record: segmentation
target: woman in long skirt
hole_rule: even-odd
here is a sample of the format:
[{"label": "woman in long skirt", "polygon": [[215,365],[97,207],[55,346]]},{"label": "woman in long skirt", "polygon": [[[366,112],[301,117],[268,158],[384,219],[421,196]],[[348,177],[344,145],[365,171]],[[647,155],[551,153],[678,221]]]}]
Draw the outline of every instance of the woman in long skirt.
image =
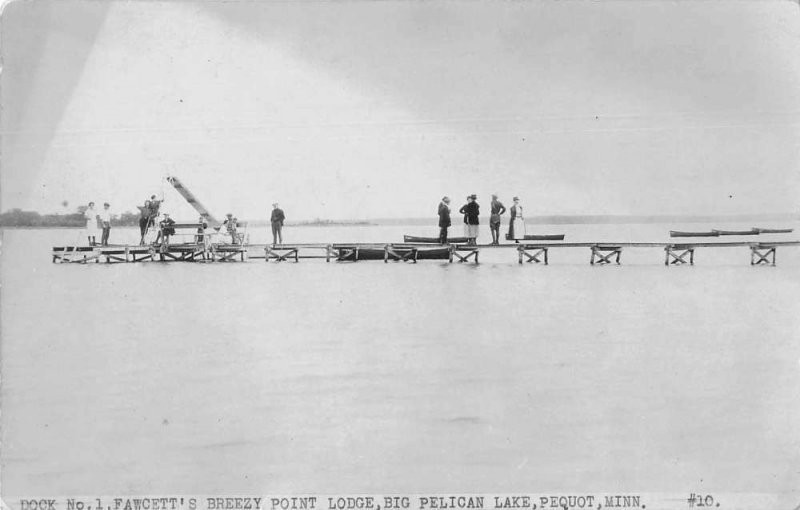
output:
[{"label": "woman in long skirt", "polygon": [[86,234],[90,246],[94,246],[96,243],[96,238],[99,232],[98,225],[98,212],[94,208],[94,202],[90,202],[84,214],[86,221]]},{"label": "woman in long skirt", "polygon": [[524,221],[523,210],[518,197],[514,197],[513,200],[514,204],[510,209],[509,239],[512,239],[519,244],[519,240],[524,240],[526,231]]}]

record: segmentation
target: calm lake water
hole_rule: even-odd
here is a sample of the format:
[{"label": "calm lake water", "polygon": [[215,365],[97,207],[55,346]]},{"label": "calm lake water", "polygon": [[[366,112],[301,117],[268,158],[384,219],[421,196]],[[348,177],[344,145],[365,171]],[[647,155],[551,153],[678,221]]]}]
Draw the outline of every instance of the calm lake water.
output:
[{"label": "calm lake water", "polygon": [[[551,266],[517,265],[515,250],[483,250],[479,266],[428,261],[412,264],[299,262],[277,264],[254,260],[244,264],[51,264],[50,246],[75,243],[77,230],[6,230],[2,247],[2,487],[5,500],[24,495],[379,492],[643,491],[708,490],[778,492],[796,489],[800,462],[800,248],[779,248],[777,267],[751,267],[748,248],[698,249],[695,267],[664,267],[661,248],[625,250],[620,267],[590,267],[588,248],[551,250]],[[403,233],[436,236],[436,227],[371,227],[286,228],[287,242],[401,241]],[[672,225],[571,225],[530,227],[538,233],[566,233],[568,241],[665,241]],[[136,230],[114,229],[111,242],[135,242]],[[256,229],[250,241],[265,242],[269,232]],[[681,226],[700,231],[708,225]]]}]

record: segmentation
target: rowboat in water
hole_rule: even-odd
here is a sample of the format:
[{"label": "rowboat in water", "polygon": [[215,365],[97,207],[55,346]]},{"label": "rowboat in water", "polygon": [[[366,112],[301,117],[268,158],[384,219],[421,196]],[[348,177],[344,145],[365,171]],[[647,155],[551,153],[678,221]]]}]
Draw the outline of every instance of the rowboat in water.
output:
[{"label": "rowboat in water", "polygon": [[[440,243],[439,238],[423,237],[407,235],[404,235],[404,242],[412,244],[417,243],[425,243],[438,244]],[[448,237],[447,242],[449,243],[458,244],[467,243],[469,238],[463,237]]]},{"label": "rowboat in water", "polygon": [[719,231],[703,232],[694,232],[674,231],[670,230],[670,237],[719,237]]},{"label": "rowboat in water", "polygon": [[763,228],[754,228],[755,231],[756,229],[759,233],[764,234],[789,233],[793,232],[792,228],[779,229]]}]

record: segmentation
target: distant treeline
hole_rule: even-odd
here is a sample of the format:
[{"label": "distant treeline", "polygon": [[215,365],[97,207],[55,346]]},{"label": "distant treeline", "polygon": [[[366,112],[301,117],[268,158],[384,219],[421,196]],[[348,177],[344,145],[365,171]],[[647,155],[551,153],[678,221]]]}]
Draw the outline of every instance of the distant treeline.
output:
[{"label": "distant treeline", "polygon": [[[25,211],[17,208],[1,213],[0,214],[0,227],[83,227],[87,224],[84,215],[87,206],[80,206],[77,212],[61,214],[41,214],[35,211]],[[112,226],[134,226],[138,225],[139,213],[125,212],[118,215],[112,215]]]},{"label": "distant treeline", "polygon": [[[26,211],[16,208],[0,214],[0,227],[84,227],[86,223],[84,215],[87,206],[79,206],[76,212],[60,214],[41,214],[35,211]],[[374,225],[376,224],[361,220],[327,220],[318,218],[310,221],[286,222],[290,226],[353,226]],[[139,213],[125,212],[118,215],[112,215],[112,226],[138,226]],[[249,221],[250,226],[267,226],[271,223],[266,220]]]}]

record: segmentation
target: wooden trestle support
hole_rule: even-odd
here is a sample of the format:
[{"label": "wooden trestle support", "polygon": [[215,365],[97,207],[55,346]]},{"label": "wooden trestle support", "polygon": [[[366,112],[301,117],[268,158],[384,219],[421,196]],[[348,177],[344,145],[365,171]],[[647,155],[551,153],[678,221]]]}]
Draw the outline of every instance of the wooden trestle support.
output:
[{"label": "wooden trestle support", "polygon": [[611,264],[611,258],[615,256],[615,262],[618,266],[620,263],[620,258],[622,250],[622,246],[602,245],[597,244],[590,246],[591,250],[591,255],[590,264],[593,265],[597,264],[600,265]]},{"label": "wooden trestle support", "polygon": [[777,245],[771,244],[758,243],[760,244],[751,245],[751,265],[759,265],[763,264],[768,265],[775,266],[776,254]]},{"label": "wooden trestle support", "polygon": [[542,263],[545,265],[549,265],[548,252],[548,246],[532,245],[526,245],[522,244],[517,247],[518,253],[518,260],[519,264],[523,264],[525,262],[532,263]]},{"label": "wooden trestle support", "polygon": [[[694,256],[695,246],[684,244],[670,244],[665,247],[665,266],[674,265],[680,265],[685,264],[694,265]],[[689,259],[685,260],[688,254]]]}]

